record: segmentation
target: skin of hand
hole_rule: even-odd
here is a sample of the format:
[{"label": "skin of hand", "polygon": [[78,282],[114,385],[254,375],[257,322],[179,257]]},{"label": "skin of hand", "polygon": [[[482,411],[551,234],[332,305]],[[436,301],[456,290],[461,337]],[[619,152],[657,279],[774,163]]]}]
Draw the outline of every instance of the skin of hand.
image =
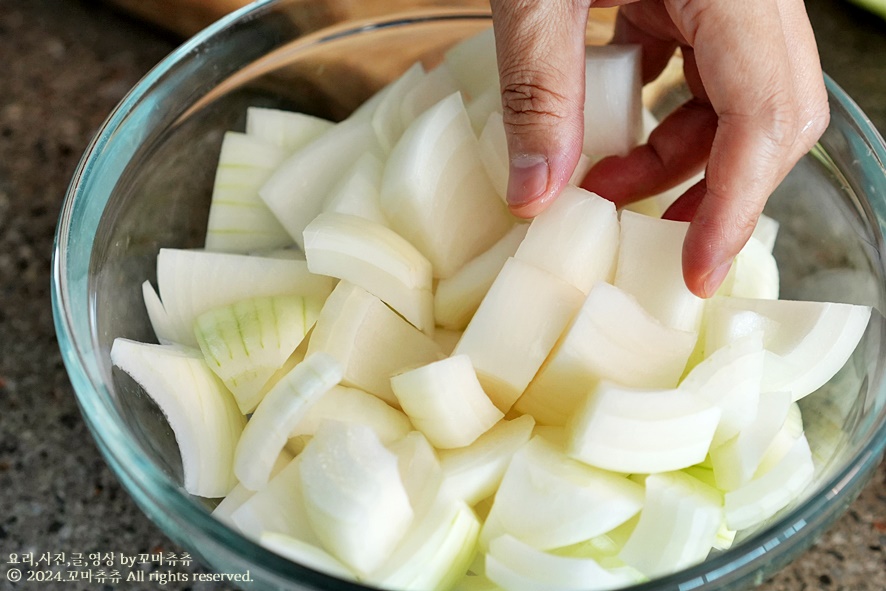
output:
[{"label": "skin of hand", "polygon": [[685,76],[693,98],[666,117],[643,144],[624,156],[611,156],[595,164],[581,185],[621,206],[673,187],[704,168],[705,178],[686,192],[666,211],[665,218],[691,221],[684,243],[682,264],[686,286],[699,297],[710,297],[723,281],[736,254],[748,240],[770,194],[823,133],[829,122],[827,96],[814,37],[802,0],[754,0],[743,2],[702,0],[491,0],[502,92],[503,116],[508,139],[510,170],[507,198],[511,211],[519,217],[533,218],[555,199],[568,180],[578,160],[582,146],[584,85],[584,43],[588,12],[594,7],[620,5],[612,42],[639,44],[643,49],[642,74],[644,84],[658,77],[678,47],[683,51]]}]

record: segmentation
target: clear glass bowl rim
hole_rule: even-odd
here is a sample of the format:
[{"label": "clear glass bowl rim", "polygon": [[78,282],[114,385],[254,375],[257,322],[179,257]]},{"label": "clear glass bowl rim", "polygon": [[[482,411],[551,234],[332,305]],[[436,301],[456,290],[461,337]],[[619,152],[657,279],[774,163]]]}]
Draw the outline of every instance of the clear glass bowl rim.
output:
[{"label": "clear glass bowl rim", "polygon": [[[54,322],[62,356],[84,418],[105,459],[141,508],[173,538],[198,554],[201,542],[208,541],[228,555],[245,555],[250,562],[277,578],[315,589],[360,590],[368,587],[330,577],[286,560],[243,537],[212,517],[203,506],[183,492],[178,483],[146,459],[144,450],[127,432],[126,424],[113,403],[113,397],[104,381],[94,336],[80,328],[73,319],[89,310],[75,309],[73,290],[88,288],[86,281],[78,281],[70,265],[69,248],[73,241],[80,240],[73,225],[75,210],[91,198],[84,189],[102,155],[127,117],[161,82],[163,74],[199,50],[202,45],[239,21],[257,18],[281,0],[262,0],[232,13],[191,38],[154,67],[122,100],[106,120],[85,151],[66,194],[59,217],[52,255],[51,295]],[[815,540],[801,534],[826,524],[850,502],[882,458],[886,447],[886,412],[882,408],[875,426],[860,444],[860,453],[819,487],[818,491],[768,527],[752,535],[739,546],[688,569],[629,588],[634,591],[676,589],[716,588],[708,585],[733,584],[744,581],[760,568],[757,562],[765,552],[768,561],[786,561]],[[886,144],[867,116],[829,76],[824,76],[832,110],[839,109],[854,126],[880,170],[886,170]],[[315,43],[322,43],[338,37],[365,33],[374,29],[439,19],[477,18],[477,12],[437,11],[405,17],[393,16],[336,30],[331,36],[317,35]],[[871,204],[879,219],[876,225],[882,234],[886,225],[886,196],[880,204]],[[170,519],[180,527],[182,532],[169,531]],[[879,386],[886,387],[881,376]]]}]

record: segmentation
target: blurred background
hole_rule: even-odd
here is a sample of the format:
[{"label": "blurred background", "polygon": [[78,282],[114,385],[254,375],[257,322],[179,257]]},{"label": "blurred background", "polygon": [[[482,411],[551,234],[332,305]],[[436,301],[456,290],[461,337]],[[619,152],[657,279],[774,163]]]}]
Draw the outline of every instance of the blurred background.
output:
[{"label": "blurred background", "polygon": [[[78,161],[93,134],[123,95],[154,65],[190,35],[246,1],[237,0],[0,0],[0,565],[6,565],[9,553],[78,552],[150,553],[181,552],[148,521],[120,487],[99,454],[81,418],[57,348],[51,314],[49,290],[52,239],[62,199]],[[801,558],[761,587],[762,591],[883,591],[886,587],[886,462],[840,522]],[[886,21],[876,13],[842,0],[808,0],[806,4],[818,40],[823,68],[852,96],[881,132],[886,132]],[[348,17],[368,16],[412,3],[408,0],[350,0],[335,11],[305,11],[305,26],[312,28]],[[73,586],[69,583],[21,583],[15,588],[66,589],[152,588],[144,584],[95,582]],[[169,583],[164,589],[225,589],[222,585],[209,583]],[[147,564],[137,568],[191,573],[201,569],[193,562],[189,567]],[[478,6],[478,0],[440,0],[437,4]],[[0,590],[10,584],[0,578]]]}]

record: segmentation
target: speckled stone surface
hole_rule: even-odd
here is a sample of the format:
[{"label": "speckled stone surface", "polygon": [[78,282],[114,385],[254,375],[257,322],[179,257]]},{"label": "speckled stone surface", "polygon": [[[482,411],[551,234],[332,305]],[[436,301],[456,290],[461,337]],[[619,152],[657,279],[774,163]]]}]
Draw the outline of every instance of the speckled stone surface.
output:
[{"label": "speckled stone surface", "polygon": [[[178,40],[111,11],[101,4],[75,0],[0,0],[0,589],[154,589],[158,584],[116,582],[112,579],[58,583],[8,582],[9,553],[66,552],[70,561],[74,553],[115,552],[130,555],[181,551],[147,520],[122,489],[99,454],[80,415],[57,348],[50,308],[49,284],[52,238],[63,195],[79,158],[93,133],[120,98],[145,72],[177,45]],[[807,552],[760,588],[769,591],[883,591],[886,587],[886,463],[879,470],[846,515]],[[823,65],[869,114],[881,130],[886,130],[886,23],[837,0],[810,0],[808,7],[820,40]],[[162,567],[155,563],[119,570],[123,579],[129,572],[163,570],[191,574],[201,572],[199,565]],[[164,589],[225,589],[224,584],[170,583]]]}]

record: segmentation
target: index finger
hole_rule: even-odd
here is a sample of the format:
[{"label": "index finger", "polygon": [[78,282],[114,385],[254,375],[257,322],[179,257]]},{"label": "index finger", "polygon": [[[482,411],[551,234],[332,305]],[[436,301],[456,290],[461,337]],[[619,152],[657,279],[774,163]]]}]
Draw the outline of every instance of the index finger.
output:
[{"label": "index finger", "polygon": [[796,161],[794,146],[798,133],[798,111],[785,36],[777,3],[772,0],[749,2],[721,2],[717,0],[666,0],[666,8],[688,44],[694,47],[699,75],[719,120],[706,171],[706,187],[686,236],[683,254],[684,277],[690,290],[704,298],[712,295],[724,278],[732,260],[750,236],[768,197]]}]

